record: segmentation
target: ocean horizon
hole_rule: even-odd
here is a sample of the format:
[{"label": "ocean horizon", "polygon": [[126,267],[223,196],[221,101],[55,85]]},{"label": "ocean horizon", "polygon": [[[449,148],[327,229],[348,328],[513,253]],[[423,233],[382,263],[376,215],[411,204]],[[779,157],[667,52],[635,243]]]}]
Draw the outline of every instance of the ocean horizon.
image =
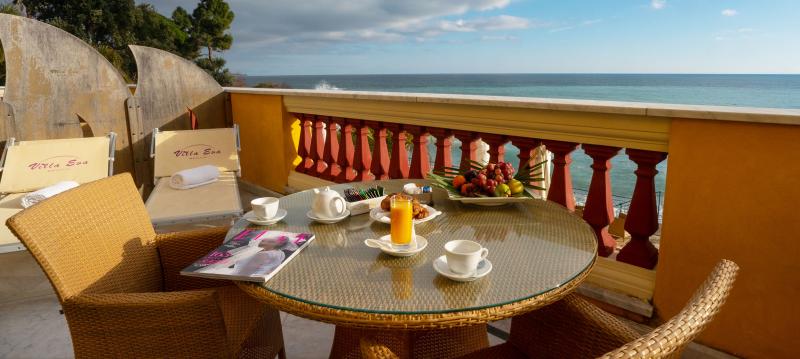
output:
[{"label": "ocean horizon", "polygon": [[[373,75],[298,75],[276,76],[245,76],[246,85],[253,86],[262,82],[284,83],[295,89],[344,90],[483,95],[641,102],[700,105],[757,107],[800,109],[800,74],[377,74]],[[611,179],[616,204],[621,204],[630,199],[635,183],[635,164],[628,159],[623,150],[612,160]],[[591,159],[579,148],[573,154],[571,169],[577,200],[581,202],[581,193],[587,191],[591,178]],[[656,177],[656,189],[661,199],[666,187],[667,160],[658,165],[659,173]],[[505,158],[518,168],[517,149],[507,144]],[[455,140],[453,159],[460,158],[459,143]]]}]

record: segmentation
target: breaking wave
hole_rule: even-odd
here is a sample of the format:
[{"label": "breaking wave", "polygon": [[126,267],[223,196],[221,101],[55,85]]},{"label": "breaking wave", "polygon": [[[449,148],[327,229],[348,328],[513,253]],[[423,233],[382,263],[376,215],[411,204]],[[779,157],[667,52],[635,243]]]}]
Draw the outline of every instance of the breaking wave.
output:
[{"label": "breaking wave", "polygon": [[343,89],[338,87],[334,85],[333,85],[328,82],[324,80],[321,80],[320,82],[315,85],[314,89],[316,90],[335,91],[339,91]]}]

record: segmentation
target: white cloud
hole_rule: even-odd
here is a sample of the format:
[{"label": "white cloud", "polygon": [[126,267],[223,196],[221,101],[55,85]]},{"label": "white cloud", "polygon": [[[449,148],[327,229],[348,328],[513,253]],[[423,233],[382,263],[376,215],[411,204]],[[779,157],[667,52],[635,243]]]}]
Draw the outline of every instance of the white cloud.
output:
[{"label": "white cloud", "polygon": [[[233,58],[264,52],[289,54],[340,51],[334,48],[336,44],[348,43],[357,46],[366,46],[381,43],[414,42],[428,42],[448,33],[475,33],[477,39],[496,31],[515,31],[548,25],[520,17],[500,14],[489,16],[480,16],[487,11],[496,12],[507,7],[513,0],[318,0],[284,1],[240,0],[228,2],[236,16],[231,29],[234,40],[233,47],[225,56]],[[158,11],[169,16],[176,6],[181,6],[191,13],[196,6],[197,0],[146,0],[155,6]]]},{"label": "white cloud", "polygon": [[587,27],[595,25],[603,22],[603,19],[592,19],[588,20],[585,20],[578,23],[577,24],[565,25],[554,27],[549,30],[550,33],[554,33],[559,32],[571,30],[582,27]]},{"label": "white cloud", "polygon": [[721,13],[722,15],[728,17],[736,16],[738,13],[738,11],[734,9],[725,9],[721,11]]},{"label": "white cloud", "polygon": [[438,28],[443,31],[462,32],[488,31],[509,30],[524,29],[528,28],[531,24],[529,20],[524,18],[506,15],[500,15],[495,17],[474,19],[475,20],[465,20],[461,19],[454,21],[441,21]]},{"label": "white cloud", "polygon": [[764,32],[758,30],[753,28],[745,27],[733,29],[719,31],[714,34],[714,39],[718,41],[737,40],[747,40],[760,37],[764,35]]},{"label": "white cloud", "polygon": [[506,35],[498,35],[500,36],[494,35],[483,35],[482,37],[481,35],[481,40],[486,41],[507,41],[516,40],[517,38],[516,36]]},{"label": "white cloud", "polygon": [[651,0],[650,7],[656,10],[658,10],[663,9],[666,5],[666,0]]}]

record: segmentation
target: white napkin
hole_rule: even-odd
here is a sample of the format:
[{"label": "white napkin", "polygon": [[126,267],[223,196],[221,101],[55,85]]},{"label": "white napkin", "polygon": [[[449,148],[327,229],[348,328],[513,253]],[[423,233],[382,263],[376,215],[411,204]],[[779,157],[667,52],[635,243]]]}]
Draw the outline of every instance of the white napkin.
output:
[{"label": "white napkin", "polygon": [[207,165],[197,167],[180,171],[171,176],[170,181],[170,186],[175,189],[189,189],[211,183],[217,181],[220,174],[217,166]]},{"label": "white napkin", "polygon": [[27,208],[48,198],[65,191],[80,186],[76,181],[63,181],[30,193],[21,198],[21,204],[23,208]]}]

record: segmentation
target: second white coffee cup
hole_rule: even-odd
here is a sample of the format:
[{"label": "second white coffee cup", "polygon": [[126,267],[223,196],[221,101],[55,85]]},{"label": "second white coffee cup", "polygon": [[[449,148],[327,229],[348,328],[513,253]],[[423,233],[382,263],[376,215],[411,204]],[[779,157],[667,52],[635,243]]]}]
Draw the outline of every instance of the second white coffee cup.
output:
[{"label": "second white coffee cup", "polygon": [[458,274],[469,274],[475,272],[479,263],[488,256],[488,249],[482,247],[479,243],[468,240],[454,240],[446,243],[444,247],[448,266],[451,271]]},{"label": "second white coffee cup", "polygon": [[270,219],[276,216],[279,205],[279,199],[274,197],[262,197],[251,200],[252,209],[256,217],[263,219]]}]

